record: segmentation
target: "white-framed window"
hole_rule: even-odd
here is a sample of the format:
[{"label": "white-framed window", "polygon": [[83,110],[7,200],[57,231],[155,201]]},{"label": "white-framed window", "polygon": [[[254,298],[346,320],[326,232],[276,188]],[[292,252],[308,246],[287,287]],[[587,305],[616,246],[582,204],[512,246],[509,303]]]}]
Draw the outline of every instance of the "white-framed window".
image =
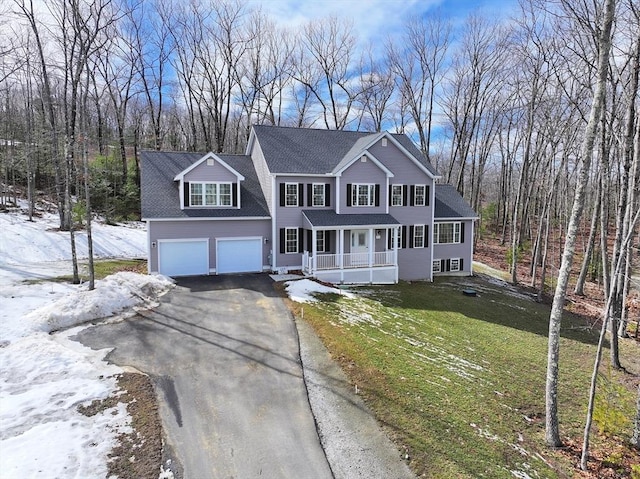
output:
[{"label": "white-framed window", "polygon": [[391,206],[403,206],[403,185],[392,185],[391,190]]},{"label": "white-framed window", "polygon": [[232,187],[231,183],[222,183],[218,182],[212,183],[201,183],[191,182],[189,184],[190,192],[189,196],[190,200],[190,206],[232,206]]},{"label": "white-framed window", "polygon": [[[399,227],[397,230],[396,237],[396,241],[397,249],[402,249],[402,235],[403,227]],[[390,229],[389,228],[388,233],[390,236],[389,244],[391,249],[395,248],[394,247],[393,238],[394,233],[394,229]]]},{"label": "white-framed window", "polygon": [[352,184],[352,206],[375,206],[375,184]]},{"label": "white-framed window", "polygon": [[460,258],[451,258],[450,261],[450,267],[449,269],[451,272],[455,272],[460,271]]},{"label": "white-framed window", "polygon": [[290,207],[297,207],[299,203],[298,202],[298,183],[285,183],[285,206]]},{"label": "white-framed window", "polygon": [[315,184],[315,182],[312,186],[312,206],[317,207],[325,207],[325,184]]},{"label": "white-framed window", "polygon": [[435,273],[440,273],[441,271],[441,262],[438,258],[438,260],[433,260],[432,267],[432,272]]},{"label": "white-framed window", "polygon": [[326,252],[326,231],[321,230],[323,231],[317,231],[316,234],[316,250],[318,253],[322,253]]},{"label": "white-framed window", "polygon": [[425,242],[425,225],[414,225],[413,242],[413,248],[424,248]]},{"label": "white-framed window", "polygon": [[426,204],[426,185],[414,185],[414,199],[413,204],[416,206],[425,206]]},{"label": "white-framed window", "polygon": [[285,228],[285,253],[298,253],[298,228]]},{"label": "white-framed window", "polygon": [[450,223],[434,223],[434,235],[433,240],[434,244],[449,244],[460,243],[461,222],[452,222]]}]

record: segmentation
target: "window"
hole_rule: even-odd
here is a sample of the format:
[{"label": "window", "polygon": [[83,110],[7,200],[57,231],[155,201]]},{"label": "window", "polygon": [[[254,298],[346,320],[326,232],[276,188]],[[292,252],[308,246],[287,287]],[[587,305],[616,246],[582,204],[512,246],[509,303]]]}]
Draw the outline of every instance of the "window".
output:
[{"label": "window", "polygon": [[204,184],[198,183],[190,183],[190,206],[199,206],[203,205],[202,190]]},{"label": "window", "polygon": [[392,185],[391,190],[391,206],[403,206],[403,185]]},{"label": "window", "polygon": [[460,259],[458,258],[452,258],[451,260],[450,258],[449,267],[450,265],[449,271],[454,272],[460,271]]},{"label": "window", "polygon": [[[402,226],[404,227],[399,227],[397,230],[397,234],[396,238],[397,248],[400,249],[402,248],[402,237],[403,229],[406,227]],[[389,249],[393,249],[394,247],[393,239],[394,229],[389,229],[388,232],[389,238],[388,243]]]},{"label": "window", "polygon": [[413,240],[413,248],[423,248],[425,245],[425,225],[414,225]]},{"label": "window", "polygon": [[321,207],[325,206],[325,184],[312,184],[312,206],[317,207]]},{"label": "window", "polygon": [[289,207],[292,206],[298,206],[298,183],[285,183],[285,206]]},{"label": "window", "polygon": [[426,185],[415,185],[414,188],[414,205],[417,206],[425,206],[426,204]]},{"label": "window", "polygon": [[434,244],[446,244],[461,243],[461,223],[457,222],[452,223],[434,223],[434,236],[433,240]]},{"label": "window", "polygon": [[298,228],[285,228],[285,253],[298,253]]},{"label": "window", "polygon": [[326,231],[317,231],[316,234],[316,251],[320,253],[326,252]]},{"label": "window", "polygon": [[438,258],[438,260],[433,260],[432,267],[432,271],[433,273],[437,273],[441,272],[441,262]]},{"label": "window", "polygon": [[195,183],[189,183],[190,193],[189,198],[190,202],[190,206],[231,206],[233,202],[232,199],[232,187],[231,183]]},{"label": "window", "polygon": [[374,206],[375,202],[375,184],[353,184],[352,189],[352,206]]}]

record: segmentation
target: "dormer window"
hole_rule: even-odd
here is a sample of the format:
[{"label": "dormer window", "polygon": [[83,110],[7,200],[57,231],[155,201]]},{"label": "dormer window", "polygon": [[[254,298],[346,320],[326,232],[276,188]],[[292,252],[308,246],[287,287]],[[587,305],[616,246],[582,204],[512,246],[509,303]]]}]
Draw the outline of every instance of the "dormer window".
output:
[{"label": "dormer window", "polygon": [[190,206],[232,206],[232,184],[227,182],[203,183],[205,182],[191,182],[189,185],[190,193],[189,191]]}]

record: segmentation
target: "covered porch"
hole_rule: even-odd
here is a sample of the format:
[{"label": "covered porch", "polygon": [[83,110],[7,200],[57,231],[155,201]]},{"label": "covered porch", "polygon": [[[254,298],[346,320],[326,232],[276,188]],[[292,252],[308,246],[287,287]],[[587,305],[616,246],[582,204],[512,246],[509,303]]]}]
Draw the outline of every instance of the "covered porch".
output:
[{"label": "covered porch", "polygon": [[389,214],[361,214],[339,215],[331,210],[303,210],[304,227],[308,232],[307,248],[303,252],[302,262],[304,273],[323,281],[334,283],[365,284],[392,284],[398,282],[398,267],[397,254],[399,222]]}]

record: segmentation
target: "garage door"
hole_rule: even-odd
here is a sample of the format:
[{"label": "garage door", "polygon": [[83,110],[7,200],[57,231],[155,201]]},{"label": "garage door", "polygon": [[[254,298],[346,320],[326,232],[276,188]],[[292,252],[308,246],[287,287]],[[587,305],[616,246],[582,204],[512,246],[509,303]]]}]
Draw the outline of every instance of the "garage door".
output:
[{"label": "garage door", "polygon": [[217,253],[216,270],[218,274],[227,273],[262,272],[262,238],[243,238],[241,239],[233,238],[227,239],[217,239]]},{"label": "garage door", "polygon": [[196,239],[198,240],[181,240],[179,241],[159,240],[159,273],[169,276],[178,276],[201,275],[209,273],[209,249],[208,240]]}]

